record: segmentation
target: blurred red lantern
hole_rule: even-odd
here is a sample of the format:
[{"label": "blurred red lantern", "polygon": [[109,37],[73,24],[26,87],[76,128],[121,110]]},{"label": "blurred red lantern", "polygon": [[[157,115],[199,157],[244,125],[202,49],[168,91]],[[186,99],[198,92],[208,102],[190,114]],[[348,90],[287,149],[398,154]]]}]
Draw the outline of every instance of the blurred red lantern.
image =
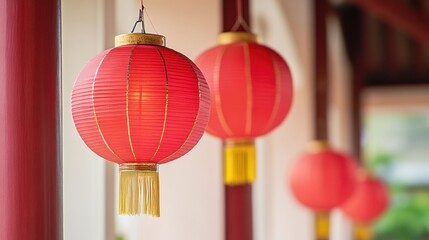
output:
[{"label": "blurred red lantern", "polygon": [[200,139],[208,122],[210,101],[209,88],[202,74],[193,62],[183,55],[164,46],[165,40],[163,36],[148,34],[125,34],[115,37],[116,47],[102,52],[89,61],[78,76],[72,94],[72,109],[74,121],[79,134],[91,150],[107,160],[120,164],[120,203],[119,210],[121,214],[136,214],[147,213],[159,217],[158,165],[178,158],[192,149]]},{"label": "blurred red lantern", "polygon": [[291,74],[287,64],[280,55],[271,49],[256,42],[256,35],[246,32],[226,32],[219,35],[220,44],[204,52],[197,58],[196,63],[204,74],[210,87],[212,103],[211,108],[211,114],[206,132],[225,140],[225,183],[233,185],[252,182],[256,176],[254,138],[267,134],[281,123],[288,113],[292,103],[293,91]]},{"label": "blurred red lantern", "polygon": [[389,195],[388,191],[382,182],[374,177],[364,173],[359,176],[359,178],[356,187],[352,195],[346,202],[341,205],[341,209],[347,217],[356,222],[360,222],[367,223],[376,220],[385,211],[388,206],[389,202]]},{"label": "blurred red lantern", "polygon": [[347,200],[353,192],[356,181],[356,165],[354,160],[350,157],[330,149],[325,142],[313,142],[309,151],[299,158],[293,165],[291,170],[290,181],[291,190],[298,201],[307,207],[319,212],[328,212],[333,208],[338,206]]}]

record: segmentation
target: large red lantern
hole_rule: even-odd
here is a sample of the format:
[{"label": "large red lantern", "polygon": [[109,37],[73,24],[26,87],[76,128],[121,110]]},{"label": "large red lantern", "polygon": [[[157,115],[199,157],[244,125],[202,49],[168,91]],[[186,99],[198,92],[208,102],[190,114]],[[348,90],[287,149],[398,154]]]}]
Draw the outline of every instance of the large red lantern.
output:
[{"label": "large red lantern", "polygon": [[388,206],[389,202],[389,195],[388,191],[382,182],[376,178],[369,175],[365,173],[361,173],[357,183],[356,188],[350,198],[346,202],[341,205],[341,209],[347,217],[356,222],[361,222],[368,223],[375,220],[385,211]]},{"label": "large red lantern", "polygon": [[268,133],[280,124],[288,113],[292,102],[293,90],[291,74],[287,64],[280,55],[271,49],[256,42],[256,35],[246,32],[226,32],[219,35],[220,44],[204,52],[197,58],[196,63],[204,74],[211,89],[211,115],[206,131],[211,134],[224,140],[225,169],[224,178],[226,184],[233,185],[252,182],[256,175],[254,139]]},{"label": "large red lantern", "polygon": [[183,55],[164,46],[165,40],[164,36],[149,34],[126,34],[115,37],[116,46],[99,54],[89,61],[77,78],[72,94],[72,109],[74,121],[79,134],[91,150],[107,160],[120,164],[120,177],[119,208],[120,214],[148,214],[159,216],[158,164],[163,164],[178,158],[192,149],[202,136],[209,117],[210,96],[208,86],[202,74],[193,62]]}]

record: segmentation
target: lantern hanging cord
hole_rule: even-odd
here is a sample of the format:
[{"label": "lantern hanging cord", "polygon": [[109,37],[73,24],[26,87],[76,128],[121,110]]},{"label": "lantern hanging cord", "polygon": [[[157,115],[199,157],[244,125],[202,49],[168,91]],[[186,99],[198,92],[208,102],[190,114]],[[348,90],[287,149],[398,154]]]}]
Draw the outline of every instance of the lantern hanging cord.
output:
[{"label": "lantern hanging cord", "polygon": [[150,23],[152,27],[156,34],[158,34],[158,32],[153,23],[148,12],[147,8],[145,8],[144,11],[145,14],[146,12],[146,16]]},{"label": "lantern hanging cord", "polygon": [[238,0],[236,1],[237,7],[237,17],[236,21],[233,26],[232,25],[231,31],[235,32],[236,30],[237,32],[241,25],[246,32],[250,32],[250,28],[248,24],[244,18],[243,13],[243,4],[242,0]]},{"label": "lantern hanging cord", "polygon": [[143,13],[144,11],[144,7],[143,0],[139,1],[141,2],[141,9],[139,9],[139,15],[138,19],[135,23],[131,31],[131,33],[134,33],[136,27],[138,23],[141,23],[142,27],[141,29],[141,33],[146,33],[144,21],[144,17]]}]

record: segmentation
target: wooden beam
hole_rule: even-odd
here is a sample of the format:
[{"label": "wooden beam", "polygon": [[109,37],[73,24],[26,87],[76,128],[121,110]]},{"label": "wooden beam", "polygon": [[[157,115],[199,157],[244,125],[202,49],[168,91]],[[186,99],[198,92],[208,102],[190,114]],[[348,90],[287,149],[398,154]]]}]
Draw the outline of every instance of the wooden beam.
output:
[{"label": "wooden beam", "polygon": [[[420,75],[423,75],[425,71],[425,46],[419,42],[415,42],[417,43],[413,45],[413,57],[414,61],[413,63],[415,72]],[[424,1],[428,1],[426,0],[414,0],[416,1],[412,1],[412,3],[420,12],[424,14],[426,8],[425,3]]]},{"label": "wooden beam", "polygon": [[352,0],[350,1],[361,7],[367,11],[379,17],[387,22],[392,25],[397,27],[411,36],[421,43],[429,46],[429,19],[420,11],[412,8],[402,2],[398,0]]},{"label": "wooden beam", "polygon": [[406,71],[397,74],[393,76],[393,75],[382,72],[369,74],[366,78],[367,79],[365,87],[392,87],[396,86],[401,87],[412,86],[429,85],[429,75],[427,71],[422,75],[413,71]]}]

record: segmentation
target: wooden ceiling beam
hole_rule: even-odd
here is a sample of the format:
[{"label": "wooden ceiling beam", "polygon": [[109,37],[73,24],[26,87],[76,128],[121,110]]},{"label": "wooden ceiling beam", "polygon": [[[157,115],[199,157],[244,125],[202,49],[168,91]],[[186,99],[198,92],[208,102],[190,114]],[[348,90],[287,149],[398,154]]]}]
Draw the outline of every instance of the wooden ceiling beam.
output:
[{"label": "wooden ceiling beam", "polygon": [[425,45],[429,45],[429,18],[425,16],[422,12],[417,9],[414,9],[409,6],[398,0],[349,0],[359,6],[368,12],[373,14],[379,17],[387,22],[392,25],[397,27],[403,31],[407,33],[417,41]]}]

